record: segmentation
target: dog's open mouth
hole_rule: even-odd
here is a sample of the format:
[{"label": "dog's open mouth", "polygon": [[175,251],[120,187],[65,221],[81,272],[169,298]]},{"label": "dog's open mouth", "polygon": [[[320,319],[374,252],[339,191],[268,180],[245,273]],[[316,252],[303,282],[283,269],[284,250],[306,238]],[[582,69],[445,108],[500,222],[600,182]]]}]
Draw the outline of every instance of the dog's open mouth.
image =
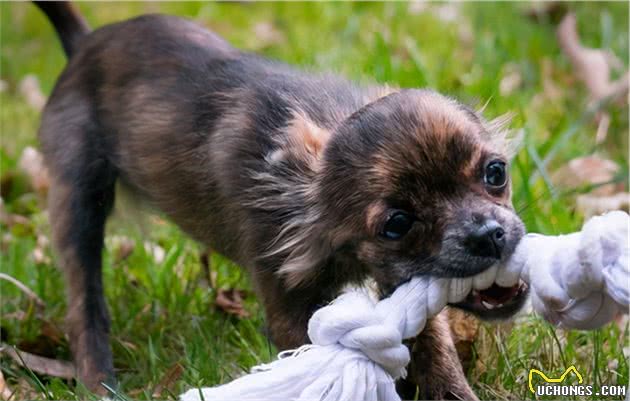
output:
[{"label": "dog's open mouth", "polygon": [[[517,312],[523,305],[527,297],[528,285],[524,281],[519,278],[515,278],[516,283],[507,287],[505,280],[495,280],[496,270],[496,266],[493,272],[485,272],[473,277],[472,284],[468,293],[460,302],[452,303],[450,305],[473,313],[481,318],[491,320],[508,318]],[[495,281],[500,281],[501,285]]]},{"label": "dog's open mouth", "polygon": [[525,300],[528,288],[527,284],[520,279],[517,284],[511,287],[502,287],[495,283],[490,288],[483,290],[477,290],[473,289],[469,295],[462,301],[453,305],[454,306],[471,312],[483,318],[490,319],[497,319],[509,317],[520,309]]}]

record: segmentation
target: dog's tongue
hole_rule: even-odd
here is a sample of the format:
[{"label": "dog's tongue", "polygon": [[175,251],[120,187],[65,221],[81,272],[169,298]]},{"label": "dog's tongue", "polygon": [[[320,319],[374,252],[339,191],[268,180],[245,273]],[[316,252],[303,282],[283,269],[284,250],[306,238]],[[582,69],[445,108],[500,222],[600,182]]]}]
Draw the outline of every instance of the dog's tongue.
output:
[{"label": "dog's tongue", "polygon": [[503,304],[512,298],[517,294],[519,288],[518,284],[512,287],[502,287],[494,283],[491,287],[485,290],[479,291],[479,295],[481,300],[494,305],[499,305]]}]

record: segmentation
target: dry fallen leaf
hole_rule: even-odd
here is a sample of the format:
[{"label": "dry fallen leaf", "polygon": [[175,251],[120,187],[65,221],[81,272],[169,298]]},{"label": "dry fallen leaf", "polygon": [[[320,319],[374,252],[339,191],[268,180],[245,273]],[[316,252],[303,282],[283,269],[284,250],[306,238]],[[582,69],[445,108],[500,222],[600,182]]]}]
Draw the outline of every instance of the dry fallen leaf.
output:
[{"label": "dry fallen leaf", "polygon": [[143,244],[146,253],[150,254],[153,258],[153,259],[157,264],[161,264],[164,260],[166,255],[164,249],[160,246],[159,245],[149,241],[145,241]]},{"label": "dry fallen leaf", "polygon": [[4,401],[6,401],[10,399],[13,394],[13,393],[8,386],[4,378],[2,371],[0,369],[0,399]]},{"label": "dry fallen leaf", "polygon": [[559,1],[536,1],[534,2],[528,3],[528,7],[525,11],[526,16],[538,22],[543,22],[550,21],[555,22],[559,21],[562,16],[566,14],[567,8],[565,2]]},{"label": "dry fallen leaf", "polygon": [[122,262],[128,258],[132,254],[135,247],[135,241],[132,239],[125,236],[114,235],[106,237],[106,244],[107,248],[111,250],[114,255],[114,259],[116,263]]},{"label": "dry fallen leaf", "polygon": [[[600,49],[588,48],[581,45],[577,29],[577,23],[575,15],[571,13],[564,17],[557,30],[557,34],[560,46],[571,62],[578,78],[582,81],[588,90],[591,102],[595,103],[609,97],[626,105],[630,78],[630,74],[627,70],[614,82],[611,77],[611,70],[620,70],[624,66],[616,56],[609,51]],[[596,144],[602,143],[606,137],[610,118],[605,111],[597,113],[596,118],[598,126],[596,137]]]},{"label": "dry fallen leaf", "polygon": [[471,365],[475,363],[473,360],[473,345],[479,332],[479,321],[472,316],[454,308],[448,308],[448,317],[454,343],[461,361],[464,368],[464,372],[467,372]]},{"label": "dry fallen leaf", "polygon": [[576,208],[584,217],[587,220],[592,217],[611,211],[618,210],[623,210],[630,213],[630,193],[626,192],[622,192],[613,195],[605,196],[600,196],[589,194],[579,195],[576,199]]},{"label": "dry fallen leaf", "polygon": [[3,343],[0,347],[0,353],[4,354],[8,356],[21,366],[28,368],[34,372],[60,378],[71,379],[75,376],[75,370],[74,366],[71,362],[43,357],[18,350],[14,347]]},{"label": "dry fallen leaf", "polygon": [[[573,189],[589,185],[598,185],[610,182],[615,178],[620,168],[615,162],[592,154],[591,156],[581,157],[570,160],[568,163],[560,167],[551,177],[553,184],[561,188],[568,189]],[[617,185],[613,183],[595,187],[590,193],[594,195],[611,195],[618,191]]]},{"label": "dry fallen leaf", "polygon": [[4,202],[2,197],[0,197],[0,224],[7,225],[5,226],[11,227],[15,225],[29,225],[30,221],[27,217],[21,215],[9,213],[4,206]]},{"label": "dry fallen leaf", "polygon": [[135,351],[134,352],[138,350],[138,346],[132,342],[121,339],[118,339],[118,342],[124,346],[126,348],[131,351]]},{"label": "dry fallen leaf", "polygon": [[510,63],[505,66],[505,71],[499,85],[499,90],[501,95],[506,96],[511,94],[521,86],[522,82],[522,76],[516,64]]},{"label": "dry fallen leaf", "polygon": [[38,79],[34,74],[30,74],[25,76],[19,84],[18,88],[19,92],[30,106],[39,111],[42,110],[46,103],[46,96],[42,93]]},{"label": "dry fallen leaf", "polygon": [[249,317],[249,313],[244,309],[243,304],[243,298],[245,294],[244,290],[231,289],[218,289],[217,296],[215,302],[216,306],[228,314],[234,315],[240,318],[245,318]]},{"label": "dry fallen leaf", "polygon": [[253,28],[253,34],[255,38],[254,45],[258,49],[260,49],[274,45],[284,43],[286,39],[284,35],[275,25],[270,22],[260,22],[255,24]]},{"label": "dry fallen leaf", "polygon": [[30,255],[36,264],[51,264],[51,260],[48,255],[49,243],[48,237],[42,234],[38,234],[37,239],[36,246]]},{"label": "dry fallen leaf", "polygon": [[50,180],[48,171],[45,165],[43,156],[39,151],[32,147],[28,146],[23,151],[18,164],[21,170],[28,176],[31,187],[39,194],[45,196],[50,186]]},{"label": "dry fallen leaf", "polygon": [[175,363],[171,368],[170,367],[155,387],[153,392],[152,397],[156,398],[160,398],[165,390],[171,392],[173,385],[179,380],[182,375],[184,371],[184,367],[179,363]]},{"label": "dry fallen leaf", "polygon": [[480,359],[477,359],[475,363],[475,367],[474,371],[477,378],[478,378],[482,375],[487,371],[487,367],[485,363]]},{"label": "dry fallen leaf", "polygon": [[408,3],[408,6],[407,10],[409,14],[414,15],[418,15],[425,11],[428,7],[429,3],[425,0],[413,0]]},{"label": "dry fallen leaf", "polygon": [[565,16],[559,26],[557,32],[558,39],[563,50],[570,60],[578,76],[588,89],[592,100],[597,101],[617,92],[621,89],[625,88],[625,93],[620,93],[620,96],[628,92],[628,72],[616,81],[611,81],[611,67],[618,67],[618,62],[615,62],[614,57],[610,52],[600,49],[587,48],[581,45],[577,30],[577,23],[575,15],[571,13]]},{"label": "dry fallen leaf", "polygon": [[40,332],[35,338],[22,340],[17,343],[17,347],[24,352],[35,354],[39,356],[52,358],[56,356],[58,347],[65,342],[65,336],[61,329],[48,320],[40,318]]},{"label": "dry fallen leaf", "polygon": [[208,247],[205,251],[202,252],[200,256],[201,272],[201,280],[204,285],[212,289],[217,288],[217,272],[212,269],[211,263],[212,249]]},{"label": "dry fallen leaf", "polygon": [[[31,317],[27,313],[21,310],[17,310],[12,312],[3,314],[2,317],[5,320],[13,320],[24,321],[27,317]],[[0,327],[0,332],[4,329]]]},{"label": "dry fallen leaf", "polygon": [[444,22],[456,22],[460,17],[460,11],[461,7],[459,3],[435,3],[431,10],[436,17],[440,20]]},{"label": "dry fallen leaf", "polygon": [[629,322],[630,318],[627,314],[623,313],[619,313],[614,320],[615,324],[616,324],[620,331],[620,333],[625,333],[627,327]]}]

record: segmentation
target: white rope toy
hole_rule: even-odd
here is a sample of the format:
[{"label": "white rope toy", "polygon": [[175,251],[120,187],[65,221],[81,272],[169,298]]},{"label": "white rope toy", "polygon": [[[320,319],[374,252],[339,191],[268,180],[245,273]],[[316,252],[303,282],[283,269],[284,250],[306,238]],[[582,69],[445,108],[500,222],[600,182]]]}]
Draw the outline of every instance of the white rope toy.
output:
[{"label": "white rope toy", "polygon": [[425,326],[427,319],[439,313],[447,304],[462,301],[473,289],[486,289],[495,283],[509,288],[522,279],[530,284],[534,309],[554,323],[573,328],[595,328],[608,322],[620,311],[628,312],[630,284],[628,233],[629,216],[622,212],[613,212],[589,221],[580,232],[564,236],[544,236],[530,233],[523,239],[511,259],[504,266],[495,266],[474,277],[451,279],[417,277],[398,287],[390,297],[377,302],[365,289],[350,288],[328,305],[316,311],[309,321],[308,334],[312,343],[295,350],[281,353],[278,360],[253,369],[250,374],[218,387],[189,390],[180,397],[181,401],[202,400],[211,401],[252,400],[346,401],[362,400],[399,401],[394,381],[406,375],[406,367],[410,361],[409,351],[402,341],[416,336]]}]

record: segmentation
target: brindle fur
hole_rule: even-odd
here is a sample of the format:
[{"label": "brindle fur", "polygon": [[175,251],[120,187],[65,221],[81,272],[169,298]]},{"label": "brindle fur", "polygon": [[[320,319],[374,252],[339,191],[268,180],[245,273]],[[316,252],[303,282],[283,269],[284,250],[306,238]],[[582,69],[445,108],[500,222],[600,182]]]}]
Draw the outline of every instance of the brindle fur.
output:
[{"label": "brindle fur", "polygon": [[[303,73],[281,63],[236,50],[219,37],[184,19],[150,14],[88,32],[67,4],[40,4],[54,23],[70,58],[43,112],[40,134],[43,151],[51,174],[50,213],[55,246],[68,283],[68,319],[70,340],[80,380],[97,392],[101,381],[113,379],[113,364],[108,341],[109,321],[101,279],[101,257],[105,223],[114,201],[115,182],[120,182],[167,216],[195,239],[248,269],[265,310],[272,340],[281,350],[307,343],[306,326],[311,313],[334,298],[343,285],[373,277],[384,295],[413,275],[466,276],[488,267],[489,260],[467,255],[459,243],[471,226],[492,215],[506,228],[511,248],[524,230],[511,210],[509,190],[492,194],[483,189],[481,173],[489,157],[504,158],[501,131],[461,104],[430,91],[360,86],[333,75]],[[456,356],[447,324],[434,318],[414,342],[412,372],[400,389],[420,387],[422,397],[441,398],[448,394],[475,399]],[[411,209],[419,220],[404,240],[395,243],[381,239],[377,234],[391,208]]]}]

